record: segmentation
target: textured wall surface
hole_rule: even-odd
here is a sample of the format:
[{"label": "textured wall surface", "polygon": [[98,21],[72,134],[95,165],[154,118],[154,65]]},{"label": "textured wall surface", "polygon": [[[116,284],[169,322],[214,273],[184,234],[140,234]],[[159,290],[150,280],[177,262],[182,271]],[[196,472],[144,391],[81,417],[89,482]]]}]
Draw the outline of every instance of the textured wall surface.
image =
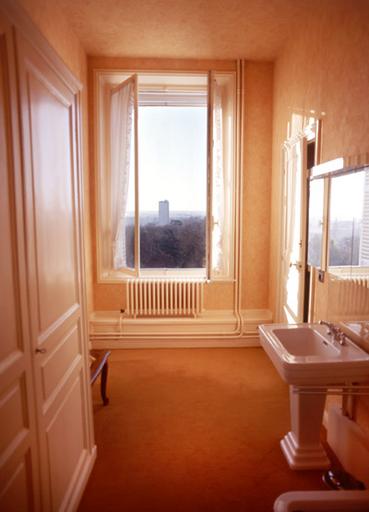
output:
[{"label": "textured wall surface", "polygon": [[[312,111],[323,118],[322,161],[344,156],[349,156],[369,151],[369,140],[368,136],[369,120],[368,95],[369,73],[369,33],[367,29],[369,22],[369,3],[360,1],[354,2],[344,2],[337,0],[333,2],[326,2],[316,8],[313,16],[306,19],[304,25],[291,32],[291,39],[275,66],[273,146],[273,174],[270,283],[270,308],[275,308],[276,287],[277,283],[278,246],[280,233],[281,181],[281,145],[287,136],[289,123],[293,117],[308,115]],[[322,315],[329,318],[332,307],[336,303],[327,291],[326,287],[318,286],[316,298]],[[357,420],[368,433],[369,440],[369,401],[365,399],[357,400],[356,415]]]},{"label": "textured wall surface", "polygon": [[243,234],[242,269],[242,309],[262,309],[268,307],[270,220],[271,169],[273,95],[273,65],[269,63],[247,62],[245,67],[244,98],[244,131],[243,213],[242,230]]},{"label": "textured wall surface", "polygon": [[86,54],[79,40],[73,31],[68,20],[55,2],[46,0],[19,0],[19,4],[23,7],[34,23],[59,55],[67,66],[78,79],[81,83],[83,87],[81,96],[82,108],[82,125],[83,137],[82,141],[83,149],[84,187],[84,216],[85,230],[84,234],[86,271],[87,297],[87,303],[88,311],[93,311],[92,282],[91,243],[91,236],[89,204],[89,176],[88,153],[88,123],[87,100],[87,59]]},{"label": "textured wall surface", "polygon": [[313,15],[306,18],[303,28],[298,26],[295,31],[291,30],[291,39],[275,66],[273,148],[272,224],[271,235],[270,302],[271,308],[275,307],[277,276],[280,208],[281,204],[281,145],[287,137],[288,126],[293,116],[317,115],[323,118],[322,151],[322,161],[363,153],[369,150],[368,128],[369,124],[368,92],[369,74],[369,34],[367,29],[369,21],[369,3],[359,0],[353,4],[338,0],[334,2],[326,2],[316,8]]},{"label": "textured wall surface", "polygon": [[179,58],[193,57],[197,58],[226,59],[244,58],[251,59],[270,59],[274,58],[287,38],[289,26],[306,10],[306,3],[293,0],[274,0],[268,2],[264,0],[127,0],[88,0],[58,0],[76,31],[80,36],[89,55],[146,57]]},{"label": "textured wall surface", "polygon": [[18,0],[18,2],[26,11],[35,24],[64,61],[77,78],[82,82],[85,78],[86,74],[86,54],[78,38],[72,29],[68,19],[58,5],[58,2],[46,0]]}]

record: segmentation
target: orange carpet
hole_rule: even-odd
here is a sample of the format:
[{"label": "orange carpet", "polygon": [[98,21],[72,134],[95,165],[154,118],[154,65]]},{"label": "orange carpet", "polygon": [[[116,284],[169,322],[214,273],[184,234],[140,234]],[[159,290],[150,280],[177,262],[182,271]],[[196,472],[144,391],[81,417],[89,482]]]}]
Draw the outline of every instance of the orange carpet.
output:
[{"label": "orange carpet", "polygon": [[290,470],[280,450],[279,441],[289,429],[288,388],[282,381],[261,348],[239,349],[116,350],[111,354],[108,383],[109,406],[103,407],[100,402],[98,381],[93,388],[94,403],[95,436],[98,449],[97,460],[80,506],[79,511],[170,512],[271,512],[275,498],[282,493],[291,490],[324,488],[320,481],[321,471],[308,471],[298,472]]}]

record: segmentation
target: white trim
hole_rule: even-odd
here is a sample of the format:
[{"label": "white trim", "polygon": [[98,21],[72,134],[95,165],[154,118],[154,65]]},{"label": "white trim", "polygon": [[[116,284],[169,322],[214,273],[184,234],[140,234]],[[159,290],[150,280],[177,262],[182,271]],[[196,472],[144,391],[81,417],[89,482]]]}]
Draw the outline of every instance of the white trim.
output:
[{"label": "white trim", "polygon": [[[131,278],[132,274],[126,270],[122,271],[116,271],[104,268],[102,255],[104,250],[103,243],[101,239],[102,227],[101,219],[103,214],[102,202],[104,191],[101,185],[105,163],[108,157],[105,129],[106,118],[105,89],[118,84],[121,80],[129,78],[132,74],[137,74],[138,77],[163,74],[163,76],[184,77],[193,75],[203,77],[208,73],[208,84],[209,88],[208,97],[209,106],[211,101],[211,82],[209,78],[211,71],[203,71],[199,72],[167,70],[160,73],[156,70],[113,70],[93,69],[94,121],[95,172],[96,184],[95,190],[96,210],[96,232],[97,283],[122,283]],[[160,269],[160,275],[175,275],[179,277],[192,277],[192,273],[201,273],[201,277],[207,278],[211,267],[209,247],[211,238],[211,154],[212,110],[208,105],[208,156],[207,173],[208,191],[206,220],[207,224],[207,253],[208,269]],[[232,193],[235,206],[232,215],[233,224],[232,237],[236,238],[235,234],[241,213],[237,209],[236,205],[240,204],[239,189],[236,185],[237,181],[241,182],[239,165],[235,158],[234,164]],[[234,262],[235,256],[230,254],[229,275],[221,276],[214,276],[212,280],[217,281],[231,281],[235,280]],[[241,98],[240,87],[234,87],[234,112],[237,117],[237,106],[239,111],[243,108],[239,105]],[[236,129],[237,120],[234,119],[234,154],[236,150],[236,139],[240,137]],[[206,87],[202,86],[192,86],[186,88],[195,92],[203,92]],[[161,85],[144,85],[143,89],[148,89],[150,94]],[[169,85],[169,90],[186,90],[183,85]],[[138,144],[136,139],[135,172],[137,181]],[[218,71],[222,75],[237,76],[237,71]],[[135,235],[136,245],[139,241],[138,232],[138,226]],[[140,278],[145,269],[136,269]],[[138,210],[138,198],[136,193],[136,213]],[[236,252],[236,242],[233,240],[233,251]],[[238,123],[238,128],[242,129],[242,119]],[[158,270],[147,270],[158,275]],[[143,94],[138,91],[138,99]],[[140,253],[136,246],[136,254]],[[139,225],[136,218],[135,226]],[[181,96],[185,100],[186,94]],[[187,95],[191,99],[191,93]],[[138,187],[136,183],[136,191]]]},{"label": "white trim", "polygon": [[183,348],[229,348],[252,347],[256,347],[261,348],[259,343],[256,337],[251,339],[243,338],[239,338],[235,339],[231,338],[218,339],[214,338],[210,340],[203,339],[195,340],[154,340],[148,339],[132,340],[119,340],[115,339],[107,340],[93,340],[93,347],[97,349],[142,349]]},{"label": "white trim", "polygon": [[[170,269],[162,268],[157,269],[140,269],[139,274],[137,277],[141,279],[160,278],[160,279],[165,278],[172,279],[174,278],[186,280],[193,279],[206,280],[206,268],[188,268],[182,269],[174,268]],[[119,270],[112,270],[102,274],[102,281],[98,282],[109,283],[124,283],[133,278],[133,276],[126,273],[126,270],[123,271]]]},{"label": "white trim", "polygon": [[[285,212],[286,204],[285,191],[286,169],[285,165],[286,161],[286,150],[290,149],[297,144],[301,144],[303,162],[302,177],[302,191],[301,214],[302,227],[301,234],[302,242],[301,253],[304,261],[302,261],[303,269],[305,269],[307,261],[306,262],[307,227],[306,223],[307,207],[307,181],[304,177],[306,172],[306,142],[315,139],[316,145],[316,153],[320,158],[320,148],[321,140],[319,140],[321,132],[321,118],[315,118],[313,123],[309,123],[285,140],[281,146],[280,163],[280,168],[282,171],[280,177],[280,202],[281,206],[280,213],[280,224],[281,228],[278,234],[278,267],[277,274],[278,278],[276,288],[276,298],[275,315],[278,322],[285,321],[284,306],[284,250],[286,235]],[[302,279],[302,286],[305,286],[304,279]],[[312,115],[306,119],[313,119]],[[302,311],[300,311],[300,316],[302,315]]]},{"label": "white trim", "polygon": [[336,173],[347,173],[357,171],[359,171],[363,168],[369,166],[369,152],[359,154],[351,155],[344,157],[340,157],[332,160],[326,161],[317,165],[312,168],[311,177],[316,179],[319,178]]},{"label": "white trim", "polygon": [[83,461],[82,467],[78,467],[75,473],[75,478],[73,483],[70,487],[70,494],[66,496],[66,497],[60,510],[71,511],[77,511],[91,473],[94,466],[97,455],[97,448],[95,444],[90,453],[87,453]]},{"label": "white trim", "polygon": [[238,329],[238,317],[232,310],[212,310],[205,312],[197,318],[165,318],[157,319],[139,318],[133,319],[124,317],[117,311],[95,312],[90,315],[90,339],[94,348],[157,348],[170,347],[174,348],[185,347],[216,347],[259,346],[258,325],[272,322],[272,313],[268,310],[243,310],[241,315],[243,328],[240,336]]}]

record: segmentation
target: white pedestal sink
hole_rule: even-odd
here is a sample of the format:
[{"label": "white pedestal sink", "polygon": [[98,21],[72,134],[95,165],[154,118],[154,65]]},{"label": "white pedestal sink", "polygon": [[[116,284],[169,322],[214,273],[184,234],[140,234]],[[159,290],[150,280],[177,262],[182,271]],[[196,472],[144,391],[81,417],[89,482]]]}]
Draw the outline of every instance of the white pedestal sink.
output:
[{"label": "white pedestal sink", "polygon": [[320,441],[320,432],[326,396],[324,391],[330,386],[337,386],[360,382],[367,379],[369,375],[369,355],[347,338],[343,346],[334,340],[332,335],[328,334],[326,326],[317,324],[299,324],[295,325],[281,324],[270,324],[259,326],[261,344],[273,363],[283,380],[290,385],[291,431],[287,433],[281,442],[282,450],[289,464],[292,469],[326,469],[329,465],[329,460]]}]

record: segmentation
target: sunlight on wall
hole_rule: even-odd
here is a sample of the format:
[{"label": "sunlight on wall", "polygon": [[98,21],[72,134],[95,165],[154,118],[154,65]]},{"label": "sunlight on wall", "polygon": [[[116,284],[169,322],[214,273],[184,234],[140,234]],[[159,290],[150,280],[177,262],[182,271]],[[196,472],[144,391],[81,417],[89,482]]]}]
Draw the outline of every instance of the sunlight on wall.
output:
[{"label": "sunlight on wall", "polygon": [[[303,26],[291,27],[291,44],[286,47],[275,65],[274,102],[273,164],[270,287],[270,307],[275,310],[276,302],[278,253],[280,233],[279,225],[281,202],[281,147],[287,135],[301,128],[301,120],[291,118],[291,113],[306,117],[313,109],[320,118],[325,113],[322,125],[322,161],[364,153],[369,150],[368,130],[369,122],[368,96],[369,66],[367,56],[369,52],[369,37],[366,21],[369,15],[369,6],[367,2],[357,2],[354,7],[345,1],[337,0],[333,3],[317,3],[311,18],[305,18]],[[319,283],[317,290],[317,298],[321,317],[327,318],[345,313],[340,307],[344,304],[333,302],[335,297]],[[369,432],[369,401],[361,398],[357,403],[356,419]],[[330,286],[350,286],[336,283]]]}]

